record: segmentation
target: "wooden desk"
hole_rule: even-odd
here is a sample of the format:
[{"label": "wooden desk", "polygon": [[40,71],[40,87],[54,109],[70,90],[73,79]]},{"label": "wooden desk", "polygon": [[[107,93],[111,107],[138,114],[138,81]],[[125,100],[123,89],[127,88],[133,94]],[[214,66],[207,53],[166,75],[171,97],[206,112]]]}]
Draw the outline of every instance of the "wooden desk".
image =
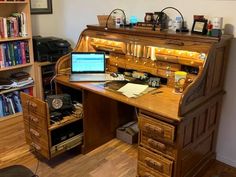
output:
[{"label": "wooden desk", "polygon": [[[103,51],[107,53],[107,70],[120,72],[136,70],[141,72],[145,72],[153,76],[158,76],[167,82],[161,87],[162,93],[152,95],[151,93],[146,94],[135,99],[126,97],[113,91],[105,89],[101,83],[72,83],[68,81],[68,74],[70,74],[70,59],[69,54],[61,58],[56,65],[56,72],[58,76],[56,79],[56,85],[57,93],[68,92],[74,97],[80,95],[84,108],[84,136],[83,147],[84,153],[90,151],[114,137],[116,128],[125,123],[138,118],[139,128],[138,170],[137,175],[143,177],[187,177],[200,176],[215,157],[215,151],[222,99],[224,92],[224,79],[231,36],[223,36],[219,38],[186,34],[181,33],[177,34],[167,32],[145,31],[135,29],[115,28],[110,27],[106,30],[101,26],[89,26],[81,34],[74,51]],[[173,93],[174,79],[174,73],[179,70],[187,72],[189,78],[192,82],[185,89],[183,93],[179,95]],[[138,109],[138,114],[136,114],[136,109]]]},{"label": "wooden desk", "polygon": [[[125,96],[118,92],[108,90],[110,89],[104,89],[104,84],[103,82],[93,83],[74,82],[70,82],[68,76],[59,76],[55,79],[57,84],[60,84],[73,88],[91,92],[120,102],[142,109],[146,110],[164,117],[166,117],[169,119],[167,121],[177,122],[181,121],[182,118],[178,116],[178,110],[181,94],[177,94],[173,93],[173,88],[166,86],[162,86],[156,90],[154,90],[149,93],[143,95],[136,98],[129,98]],[[162,93],[154,94],[153,93],[158,90],[158,91],[162,91]]]}]

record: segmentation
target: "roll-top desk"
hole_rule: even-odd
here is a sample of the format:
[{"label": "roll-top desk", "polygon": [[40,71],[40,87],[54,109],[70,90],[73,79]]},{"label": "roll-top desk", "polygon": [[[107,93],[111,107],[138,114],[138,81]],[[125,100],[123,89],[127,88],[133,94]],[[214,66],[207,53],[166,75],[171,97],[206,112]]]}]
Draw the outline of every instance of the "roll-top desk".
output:
[{"label": "roll-top desk", "polygon": [[[88,100],[96,102],[96,98],[87,98],[87,92],[105,97],[109,100],[115,100],[134,107],[138,109],[139,135],[138,158],[138,170],[137,175],[143,177],[192,177],[201,174],[215,157],[215,151],[218,127],[221,109],[222,98],[224,94],[224,79],[231,36],[223,36],[219,38],[187,34],[179,34],[167,32],[145,31],[121,28],[109,28],[105,31],[104,27],[90,25],[81,34],[74,51],[104,51],[107,55],[107,71],[120,72],[134,70],[147,73],[153,76],[159,76],[162,80],[162,85],[160,89],[164,93],[156,94],[146,94],[138,98],[127,98],[121,95],[96,86],[96,84],[88,83],[69,83],[67,75],[70,71],[70,59],[69,54],[61,58],[56,65],[56,71],[58,75],[56,79],[57,87],[57,92],[61,91],[60,86],[64,85],[75,89],[82,90],[83,95],[85,128],[84,141],[85,153],[97,147],[98,143],[92,147],[86,128],[91,125],[86,121],[86,116],[91,116],[88,112],[93,110]],[[173,92],[174,86],[174,75],[175,71],[184,71],[188,73],[188,80],[186,86],[182,94],[176,94]],[[93,114],[94,120],[99,112]],[[113,128],[117,128],[114,124]]]}]

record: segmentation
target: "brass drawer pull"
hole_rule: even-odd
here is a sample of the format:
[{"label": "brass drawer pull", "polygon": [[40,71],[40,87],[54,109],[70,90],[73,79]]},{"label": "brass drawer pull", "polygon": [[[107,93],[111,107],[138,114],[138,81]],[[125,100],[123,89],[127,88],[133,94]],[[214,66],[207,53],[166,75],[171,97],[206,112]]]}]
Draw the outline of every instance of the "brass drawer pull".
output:
[{"label": "brass drawer pull", "polygon": [[37,104],[33,102],[29,102],[29,106],[30,106],[35,109],[37,108]]},{"label": "brass drawer pull", "polygon": [[39,122],[39,119],[38,118],[31,115],[29,115],[29,119],[34,122],[37,123]]},{"label": "brass drawer pull", "polygon": [[31,128],[30,129],[30,133],[35,136],[37,137],[41,137],[40,136],[39,132],[38,132],[35,130]]},{"label": "brass drawer pull", "polygon": [[33,146],[36,150],[40,151],[38,150],[41,150],[41,147],[35,143],[33,142],[32,141],[31,146]]},{"label": "brass drawer pull", "polygon": [[160,172],[164,171],[163,170],[163,165],[161,163],[154,160],[148,157],[145,158],[146,165],[154,169],[159,171]]},{"label": "brass drawer pull", "polygon": [[145,124],[144,126],[146,130],[152,132],[152,133],[156,133],[162,135],[164,134],[164,132],[163,128],[156,126],[151,125],[149,124]]},{"label": "brass drawer pull", "polygon": [[144,177],[154,177],[154,176],[147,172],[145,172],[143,176]]},{"label": "brass drawer pull", "polygon": [[155,149],[162,150],[160,151],[165,151],[166,149],[166,148],[165,144],[158,142],[150,138],[147,140],[147,141],[150,146],[151,147]]},{"label": "brass drawer pull", "polygon": [[184,46],[185,45],[184,42],[176,40],[170,40],[166,42],[166,44],[171,45]]}]

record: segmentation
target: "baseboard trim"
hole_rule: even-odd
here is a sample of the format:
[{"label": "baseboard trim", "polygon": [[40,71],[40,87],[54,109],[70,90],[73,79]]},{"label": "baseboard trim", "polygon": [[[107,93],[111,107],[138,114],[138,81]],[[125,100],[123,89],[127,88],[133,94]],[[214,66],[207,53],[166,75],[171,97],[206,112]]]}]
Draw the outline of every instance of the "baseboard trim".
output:
[{"label": "baseboard trim", "polygon": [[228,158],[229,157],[222,156],[224,155],[217,154],[216,159],[219,161],[224,163],[233,167],[236,167],[236,161]]}]

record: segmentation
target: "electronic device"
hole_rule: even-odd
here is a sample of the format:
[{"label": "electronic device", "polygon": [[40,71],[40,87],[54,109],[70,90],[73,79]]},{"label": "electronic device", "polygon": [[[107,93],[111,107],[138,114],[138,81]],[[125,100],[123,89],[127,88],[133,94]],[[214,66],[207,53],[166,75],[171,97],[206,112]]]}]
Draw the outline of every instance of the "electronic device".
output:
[{"label": "electronic device", "polygon": [[33,41],[34,57],[35,61],[44,62],[42,61],[47,61],[56,62],[61,56],[65,55],[70,52],[71,52],[71,46],[69,42],[60,38],[54,37],[47,37],[35,36],[33,37]]},{"label": "electronic device", "polygon": [[50,114],[50,124],[53,124],[62,120],[64,116],[67,116],[71,114],[72,113],[73,105],[71,100],[71,96],[68,94],[59,94],[57,95],[48,95],[46,98],[46,102],[48,103]]},{"label": "electronic device", "polygon": [[46,98],[46,102],[48,103],[50,112],[59,111],[64,111],[70,109],[72,109],[73,104],[72,106],[71,96],[68,94],[60,94],[56,95],[48,95]]}]

